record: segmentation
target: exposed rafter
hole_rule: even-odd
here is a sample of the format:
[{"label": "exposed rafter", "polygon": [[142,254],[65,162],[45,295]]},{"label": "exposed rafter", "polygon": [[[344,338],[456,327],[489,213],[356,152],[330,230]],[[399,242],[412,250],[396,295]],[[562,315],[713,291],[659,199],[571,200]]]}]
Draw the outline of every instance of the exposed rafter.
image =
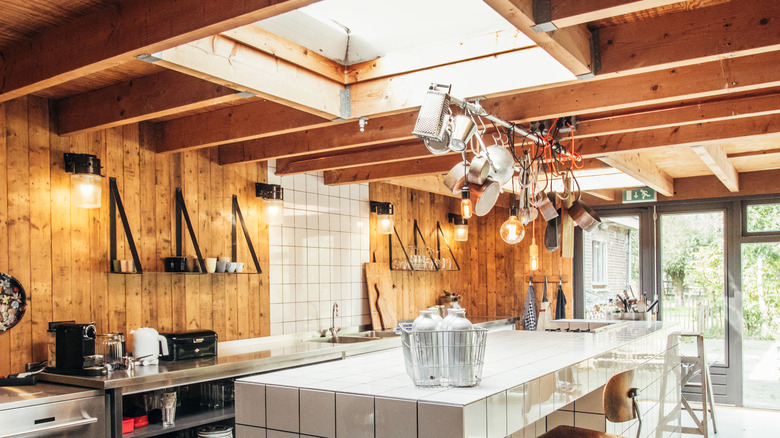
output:
[{"label": "exposed rafter", "polygon": [[328,119],[349,118],[347,104],[349,99],[344,85],[280,59],[222,36],[212,36],[156,53],[148,59],[158,65],[229,87],[240,91],[249,92],[269,100]]},{"label": "exposed rafter", "polygon": [[317,0],[251,0],[236,2],[223,2],[217,7],[209,0],[178,1],[174,0],[138,0],[125,2],[113,2],[106,8],[49,30],[38,36],[4,48],[0,57],[0,102],[29,94],[112,67],[143,53],[152,53],[276,15],[313,3]]},{"label": "exposed rafter", "polygon": [[533,28],[537,31],[545,32],[571,26],[580,25],[608,18],[672,4],[680,2],[677,0],[590,0],[586,1],[578,0],[533,0],[533,7],[534,20],[536,24]]},{"label": "exposed rafter", "polygon": [[71,135],[138,122],[241,99],[237,92],[232,89],[173,71],[164,71],[157,74],[128,81],[108,87],[60,100],[56,104],[57,125],[60,135]]},{"label": "exposed rafter", "polygon": [[739,192],[739,175],[733,164],[729,160],[723,148],[718,145],[713,144],[711,145],[705,145],[693,146],[692,148],[707,166],[730,191],[735,192]]},{"label": "exposed rafter", "polygon": [[651,163],[641,158],[639,154],[635,153],[624,153],[622,154],[615,154],[607,156],[599,157],[600,160],[654,189],[665,196],[670,197],[674,195],[674,182],[671,177]]}]

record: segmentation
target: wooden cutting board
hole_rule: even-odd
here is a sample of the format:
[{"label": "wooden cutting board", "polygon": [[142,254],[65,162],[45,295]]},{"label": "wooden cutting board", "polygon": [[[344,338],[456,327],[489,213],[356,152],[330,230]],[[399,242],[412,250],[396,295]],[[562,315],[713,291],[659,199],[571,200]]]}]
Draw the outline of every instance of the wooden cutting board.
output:
[{"label": "wooden cutting board", "polygon": [[381,269],[379,272],[379,278],[376,286],[376,290],[378,295],[378,299],[377,303],[382,322],[383,329],[392,329],[398,326],[395,307],[396,299],[396,292],[391,278],[389,269]]},{"label": "wooden cutting board", "polygon": [[369,307],[372,325],[373,330],[382,330],[382,323],[378,309],[377,303],[378,299],[378,295],[376,286],[379,281],[379,264],[375,263],[364,263],[364,267],[368,292]]}]

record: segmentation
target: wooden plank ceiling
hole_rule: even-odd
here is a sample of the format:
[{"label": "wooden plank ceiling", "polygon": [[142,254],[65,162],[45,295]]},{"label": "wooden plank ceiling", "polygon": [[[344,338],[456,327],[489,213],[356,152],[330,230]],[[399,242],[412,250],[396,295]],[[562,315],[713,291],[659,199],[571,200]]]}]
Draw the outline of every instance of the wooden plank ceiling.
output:
[{"label": "wooden plank ceiling", "polygon": [[[153,124],[159,154],[202,148],[217,148],[222,165],[276,159],[279,174],[322,171],[330,184],[385,180],[413,187],[431,186],[460,158],[456,155],[432,156],[411,132],[427,83],[439,76],[451,82],[458,97],[485,95],[484,108],[503,119],[520,123],[574,115],[579,121],[574,140],[563,142],[589,159],[597,159],[671,196],[694,184],[691,179],[716,177],[730,193],[757,193],[749,184],[766,178],[742,178],[747,172],[780,171],[780,2],[773,0],[692,0],[680,2],[665,0],[483,0],[518,30],[468,40],[345,66],[260,28],[252,23],[316,2],[312,0],[256,0],[228,3],[216,9],[205,0],[66,1],[6,0],[0,7],[0,103],[29,93],[53,99],[60,136],[140,122]],[[545,84],[522,72],[541,67],[528,63],[542,49],[577,76],[578,80]],[[369,117],[364,133],[359,130],[357,117]],[[484,72],[509,72],[485,78]]]}]

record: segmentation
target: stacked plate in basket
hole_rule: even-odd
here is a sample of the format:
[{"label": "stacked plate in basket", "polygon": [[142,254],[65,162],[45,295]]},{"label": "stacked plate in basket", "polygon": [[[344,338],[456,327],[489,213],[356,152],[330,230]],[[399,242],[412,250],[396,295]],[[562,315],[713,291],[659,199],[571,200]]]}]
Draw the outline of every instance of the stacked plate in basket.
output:
[{"label": "stacked plate in basket", "polygon": [[210,425],[197,429],[197,438],[233,438],[233,427],[226,425]]}]

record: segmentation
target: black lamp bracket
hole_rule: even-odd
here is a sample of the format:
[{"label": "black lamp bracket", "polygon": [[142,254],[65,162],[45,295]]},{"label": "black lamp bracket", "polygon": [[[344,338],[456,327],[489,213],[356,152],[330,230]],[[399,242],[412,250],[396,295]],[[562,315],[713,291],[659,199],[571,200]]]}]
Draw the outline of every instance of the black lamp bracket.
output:
[{"label": "black lamp bracket", "polygon": [[266,199],[276,199],[283,200],[284,198],[283,188],[279,185],[262,183],[256,183],[256,197]]},{"label": "black lamp bracket", "polygon": [[453,223],[455,225],[468,225],[468,219],[463,218],[463,216],[456,214],[452,213],[448,213],[448,221],[449,223]]},{"label": "black lamp bracket", "polygon": [[101,171],[102,167],[99,158],[94,155],[86,154],[64,153],[64,165],[66,172],[80,174],[86,174],[101,175]]},{"label": "black lamp bracket", "polygon": [[370,201],[370,211],[374,213],[388,215],[394,215],[394,208],[392,203],[386,202]]}]

